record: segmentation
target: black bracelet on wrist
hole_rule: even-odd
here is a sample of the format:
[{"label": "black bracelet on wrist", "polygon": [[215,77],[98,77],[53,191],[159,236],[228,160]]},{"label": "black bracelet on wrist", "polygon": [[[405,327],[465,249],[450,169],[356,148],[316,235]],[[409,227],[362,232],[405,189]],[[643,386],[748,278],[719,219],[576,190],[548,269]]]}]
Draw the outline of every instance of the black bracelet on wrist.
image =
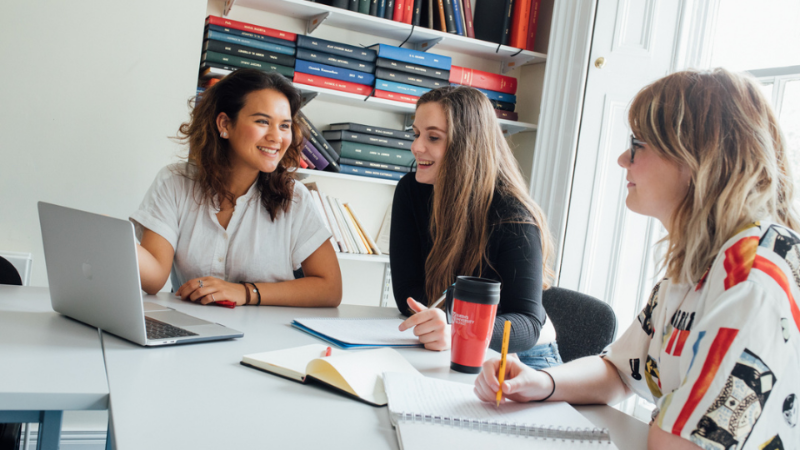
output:
[{"label": "black bracelet on wrist", "polygon": [[256,306],[260,306],[261,302],[261,295],[259,290],[255,284],[256,283],[250,283],[253,287],[254,292],[257,294],[258,298],[258,302],[256,305]]},{"label": "black bracelet on wrist", "polygon": [[240,282],[244,287],[246,291],[246,301],[244,305],[249,305],[251,296],[250,295],[250,288],[248,287],[246,282]]},{"label": "black bracelet on wrist", "polygon": [[553,388],[549,395],[539,400],[534,400],[534,402],[543,402],[550,398],[554,393],[556,388],[556,384],[552,375],[548,372],[544,370],[539,370],[539,372],[543,372],[549,376],[553,384]]}]

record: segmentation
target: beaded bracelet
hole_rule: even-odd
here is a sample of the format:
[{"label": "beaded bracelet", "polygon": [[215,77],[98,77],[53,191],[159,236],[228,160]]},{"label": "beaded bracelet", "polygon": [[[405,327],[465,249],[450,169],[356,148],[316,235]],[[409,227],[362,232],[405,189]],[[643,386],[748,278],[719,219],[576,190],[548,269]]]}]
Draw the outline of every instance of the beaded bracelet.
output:
[{"label": "beaded bracelet", "polygon": [[258,302],[256,305],[256,306],[260,306],[262,300],[261,297],[260,292],[255,283],[249,283],[253,286],[253,290],[258,296]]},{"label": "beaded bracelet", "polygon": [[539,372],[543,372],[549,376],[553,384],[553,388],[549,395],[539,400],[535,400],[535,402],[543,402],[550,398],[554,393],[556,388],[556,385],[554,379],[550,373],[544,370],[539,370]]}]

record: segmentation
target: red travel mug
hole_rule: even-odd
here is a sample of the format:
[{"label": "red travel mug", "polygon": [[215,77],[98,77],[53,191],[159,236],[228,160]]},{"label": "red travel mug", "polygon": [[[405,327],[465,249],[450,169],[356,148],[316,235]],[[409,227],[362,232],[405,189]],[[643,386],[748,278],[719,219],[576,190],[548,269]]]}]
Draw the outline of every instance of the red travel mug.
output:
[{"label": "red travel mug", "polygon": [[491,341],[496,313],[500,297],[500,282],[476,277],[458,276],[455,284],[447,290],[446,307],[448,323],[451,323],[451,369],[460,372],[476,374],[480,372],[484,360],[485,352]]}]

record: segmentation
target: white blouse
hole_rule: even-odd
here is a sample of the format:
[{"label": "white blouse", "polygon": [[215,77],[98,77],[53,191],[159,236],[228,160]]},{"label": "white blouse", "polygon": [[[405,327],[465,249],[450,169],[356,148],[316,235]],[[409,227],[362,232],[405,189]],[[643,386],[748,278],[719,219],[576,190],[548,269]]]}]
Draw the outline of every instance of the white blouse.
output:
[{"label": "white blouse", "polygon": [[308,190],[301,183],[295,182],[292,203],[288,212],[280,212],[274,222],[262,204],[258,187],[255,182],[244,195],[238,198],[227,230],[220,225],[216,216],[218,210],[207,202],[198,203],[200,196],[193,181],[180,174],[192,168],[187,162],[166,166],[159,172],[139,208],[129,219],[134,223],[137,239],[141,240],[145,227],[166,239],[175,251],[171,276],[173,292],[189,279],[210,276],[233,282],[276,282],[294,279],[293,271],[300,268],[302,262],[322,245],[330,236]]}]

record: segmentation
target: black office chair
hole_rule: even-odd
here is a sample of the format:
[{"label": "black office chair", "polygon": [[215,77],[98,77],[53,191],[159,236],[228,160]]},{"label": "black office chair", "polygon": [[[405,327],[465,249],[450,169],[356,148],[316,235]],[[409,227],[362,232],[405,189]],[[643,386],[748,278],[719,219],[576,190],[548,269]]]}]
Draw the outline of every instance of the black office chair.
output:
[{"label": "black office chair", "polygon": [[[21,424],[17,423],[0,423],[0,450],[10,449],[11,450],[17,449],[19,445],[21,432]],[[22,282],[21,278],[17,270],[9,261],[0,256],[0,284],[21,286]]]},{"label": "black office chair", "polygon": [[21,278],[17,270],[9,261],[2,257],[0,257],[0,284],[21,286],[22,282]]},{"label": "black office chair", "polygon": [[615,314],[609,305],[591,296],[563,288],[552,287],[543,292],[543,305],[556,330],[559,352],[564,363],[586,356],[599,354],[614,339],[617,325]]}]

